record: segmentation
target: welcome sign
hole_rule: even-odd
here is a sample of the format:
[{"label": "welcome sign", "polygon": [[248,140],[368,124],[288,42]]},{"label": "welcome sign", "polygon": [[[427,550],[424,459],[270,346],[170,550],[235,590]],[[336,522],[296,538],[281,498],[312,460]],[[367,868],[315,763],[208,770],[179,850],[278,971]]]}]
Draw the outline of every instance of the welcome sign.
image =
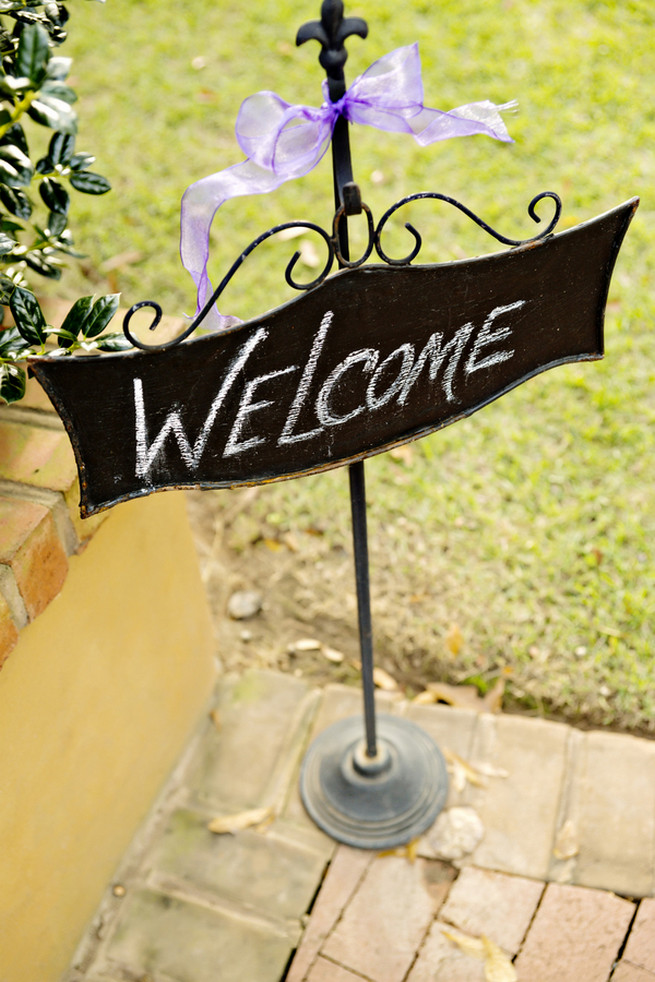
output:
[{"label": "welcome sign", "polygon": [[536,374],[563,363],[602,358],[604,309],[615,259],[638,202],[634,199],[581,226],[500,254],[448,264],[407,266],[369,265],[341,271],[297,299],[252,321],[163,351],[33,360],[30,365],[63,419],[75,452],[81,487],[81,514],[86,517],[117,502],[168,487],[237,487],[307,474],[364,458],[425,435],[474,412]]}]

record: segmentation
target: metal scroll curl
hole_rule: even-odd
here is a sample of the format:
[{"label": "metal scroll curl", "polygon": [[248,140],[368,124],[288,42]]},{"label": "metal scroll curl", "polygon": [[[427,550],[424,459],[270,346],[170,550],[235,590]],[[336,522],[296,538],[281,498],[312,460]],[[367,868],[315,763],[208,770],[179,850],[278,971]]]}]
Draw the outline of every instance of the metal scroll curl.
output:
[{"label": "metal scroll curl", "polygon": [[452,197],[436,192],[418,192],[402,199],[388,209],[379,222],[375,232],[375,248],[378,255],[388,265],[407,265],[417,257],[422,247],[422,236],[410,222],[405,223],[405,227],[414,237],[415,243],[411,252],[403,258],[394,259],[385,253],[381,244],[381,236],[388,222],[399,209],[417,200],[428,199],[439,200],[452,206],[461,212],[488,234],[503,244],[513,247],[524,246],[543,239],[552,234],[561,216],[562,202],[556,192],[546,191],[534,196],[528,207],[528,213],[531,219],[538,224],[541,220],[537,212],[537,205],[546,198],[551,199],[555,206],[553,215],[547,226],[536,235],[522,240],[506,237],[492,227],[466,206]]},{"label": "metal scroll curl", "polygon": [[285,272],[286,282],[294,289],[301,291],[309,290],[323,282],[333,267],[335,256],[334,239],[321,227],[314,223],[303,221],[294,221],[280,224],[266,231],[251,242],[229,269],[208,301],[185,330],[175,338],[165,343],[157,344],[149,344],[138,339],[130,330],[130,323],[133,316],[138,310],[147,307],[153,308],[155,315],[148,330],[155,331],[161,320],[163,314],[161,306],[153,300],[137,302],[126,313],[123,323],[124,334],[133,346],[146,351],[164,350],[176,346],[188,338],[201,325],[240,267],[258,246],[274,235],[286,230],[301,228],[316,232],[326,243],[328,252],[325,264],[320,274],[308,283],[301,283],[295,280],[293,273],[301,254],[297,250],[288,262]]},{"label": "metal scroll curl", "polygon": [[[371,210],[359,197],[359,190],[355,187],[357,204],[354,210],[348,210],[344,204],[336,211],[333,220],[331,234],[315,223],[304,221],[287,222],[272,227],[252,241],[232,265],[208,301],[184,331],[174,339],[158,344],[150,344],[137,338],[130,329],[130,321],[138,310],[148,307],[155,311],[149,330],[154,333],[160,322],[163,314],[161,306],[153,300],[137,302],[126,313],[123,323],[124,334],[134,347],[147,351],[165,350],[179,345],[198,329],[246,259],[264,242],[276,234],[293,229],[304,229],[317,233],[323,240],[328,250],[322,271],[309,282],[301,282],[294,277],[295,270],[301,254],[296,250],[286,266],[284,278],[290,287],[300,292],[308,291],[320,285],[330,275],[336,259],[339,267],[352,269],[362,266],[371,256],[374,251],[385,264],[392,266],[405,266],[411,264],[419,255],[423,242],[421,235],[410,222],[404,224],[414,239],[414,246],[406,256],[399,258],[390,257],[382,247],[382,236],[389,221],[401,208],[416,200],[429,199],[441,201],[457,209],[497,241],[514,248],[540,241],[552,234],[560,218],[562,207],[561,199],[555,192],[545,191],[535,196],[528,206],[528,214],[537,224],[541,221],[536,208],[545,198],[554,201],[554,212],[547,226],[536,235],[525,239],[512,239],[498,232],[466,206],[452,197],[436,192],[419,192],[403,198],[390,207],[375,226]],[[346,215],[364,212],[367,222],[368,242],[360,257],[354,260],[343,256],[340,247],[339,228]]]}]

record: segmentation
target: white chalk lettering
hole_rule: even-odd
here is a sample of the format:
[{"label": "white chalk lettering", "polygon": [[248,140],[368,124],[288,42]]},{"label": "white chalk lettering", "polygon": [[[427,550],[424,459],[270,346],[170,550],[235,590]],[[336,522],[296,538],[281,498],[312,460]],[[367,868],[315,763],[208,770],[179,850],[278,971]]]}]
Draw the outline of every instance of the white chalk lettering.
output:
[{"label": "white chalk lettering", "polygon": [[407,378],[398,399],[400,406],[404,405],[412,389],[429,359],[429,377],[431,382],[435,381],[438,373],[447,357],[450,356],[443,374],[441,385],[447,400],[451,402],[455,401],[453,390],[453,384],[454,376],[462,355],[463,350],[473,331],[473,324],[469,322],[458,329],[451,340],[442,348],[443,332],[436,332],[431,335],[416,361]]},{"label": "white chalk lettering", "polygon": [[253,413],[272,405],[274,400],[264,399],[257,402],[251,402],[255,390],[261,385],[297,370],[298,366],[292,365],[280,370],[275,371],[262,376],[258,376],[249,382],[245,386],[231,432],[224,449],[223,456],[229,456],[241,453],[262,443],[266,442],[267,437],[259,436],[253,436],[240,442],[241,431],[247,418]]},{"label": "white chalk lettering", "polygon": [[315,337],[307,363],[304,369],[292,404],[281,435],[278,440],[278,445],[291,444],[309,439],[321,433],[323,428],[319,426],[309,431],[298,433],[293,432],[301,412],[306,402],[311,384],[315,374],[318,362],[328,330],[332,322],[334,315],[332,311],[327,311],[323,317],[318,331]]},{"label": "white chalk lettering", "polygon": [[508,349],[492,352],[480,360],[477,359],[482,349],[499,342],[510,336],[513,329],[507,325],[491,331],[492,326],[497,318],[504,314],[521,308],[527,301],[521,300],[508,305],[498,306],[491,311],[475,339],[473,348],[465,364],[465,371],[467,375],[492,366],[508,360],[513,357],[516,349]]},{"label": "white chalk lettering", "polygon": [[[378,365],[368,385],[366,395],[366,402],[369,410],[376,410],[387,404],[398,394],[405,384],[414,363],[414,357],[415,353],[413,345],[406,343],[397,348]],[[379,383],[386,370],[400,355],[401,363],[396,375],[382,394],[376,394]]]},{"label": "white chalk lettering", "polygon": [[238,374],[242,370],[255,347],[268,336],[268,330],[260,327],[253,336],[243,344],[229,367],[200,432],[192,446],[181,419],[180,409],[174,409],[169,412],[161,429],[150,445],[148,441],[148,432],[142,380],[138,378],[133,379],[136,427],[136,464],[135,473],[137,477],[146,479],[156,459],[162,451],[169,434],[173,434],[177,442],[181,457],[190,472],[197,470],[211,431],[221,407]]},{"label": "white chalk lettering", "polygon": [[379,356],[379,352],[371,347],[353,352],[334,368],[324,383],[316,401],[316,413],[319,420],[324,426],[331,426],[340,425],[352,419],[361,413],[367,407],[364,401],[349,412],[342,416],[336,416],[330,407],[330,401],[334,390],[341,381],[344,375],[356,364],[363,362],[363,371],[369,373],[375,369]]},{"label": "white chalk lettering", "polygon": [[[322,438],[333,447],[336,429],[366,413],[374,414],[393,403],[397,410],[387,410],[402,423],[403,409],[421,389],[420,399],[431,402],[455,404],[466,398],[466,383],[469,376],[513,359],[516,350],[508,345],[513,332],[511,315],[526,305],[525,299],[494,307],[479,328],[470,321],[446,331],[433,331],[417,352],[416,343],[403,343],[384,356],[379,348],[365,347],[343,355],[349,329],[345,319],[332,347],[328,339],[336,314],[331,310],[325,312],[304,356],[296,363],[255,376],[248,362],[252,353],[271,336],[268,327],[258,327],[240,346],[217,382],[218,390],[205,417],[203,407],[188,407],[194,419],[205,420],[196,436],[189,432],[182,405],[173,402],[160,428],[151,439],[146,406],[148,399],[142,378],[133,378],[136,436],[136,476],[148,483],[159,459],[163,470],[167,466],[166,449],[171,442],[176,444],[183,466],[194,476],[211,439],[213,457],[234,458],[267,443],[280,448]],[[266,364],[263,348],[257,360]],[[221,416],[220,432],[212,437]],[[282,381],[295,372],[297,380]]]}]

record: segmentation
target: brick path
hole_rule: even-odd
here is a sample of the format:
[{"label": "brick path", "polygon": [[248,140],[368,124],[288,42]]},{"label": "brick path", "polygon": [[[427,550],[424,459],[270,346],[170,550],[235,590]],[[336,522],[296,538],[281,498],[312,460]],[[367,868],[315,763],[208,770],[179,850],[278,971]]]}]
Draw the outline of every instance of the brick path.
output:
[{"label": "brick path", "polygon": [[[381,694],[379,707],[414,719],[436,739],[440,747],[475,765],[484,777],[484,788],[469,784],[451,790],[447,808],[474,809],[485,831],[474,851],[449,864],[435,852],[436,837],[429,832],[418,845],[418,855],[380,855],[333,844],[306,817],[297,792],[297,769],[308,739],[334,720],[361,712],[359,692],[334,685],[321,692],[292,677],[262,671],[220,683],[215,718],[203,726],[123,863],[63,982],[432,982],[481,982],[486,979],[481,938],[487,938],[522,982],[655,982],[655,743],[618,734],[578,731],[561,724],[519,717],[481,715],[441,706],[418,707]],[[207,822],[214,816],[269,806],[276,816],[269,828],[216,837],[207,831]],[[465,940],[456,944],[444,932]]]}]

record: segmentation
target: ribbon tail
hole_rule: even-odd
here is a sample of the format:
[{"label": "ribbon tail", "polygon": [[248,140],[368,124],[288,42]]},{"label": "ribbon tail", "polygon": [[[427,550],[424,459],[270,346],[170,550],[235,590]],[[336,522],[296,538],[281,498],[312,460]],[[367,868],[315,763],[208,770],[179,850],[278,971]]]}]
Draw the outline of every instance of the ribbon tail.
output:
[{"label": "ribbon tail", "polygon": [[508,132],[501,115],[502,111],[512,111],[517,106],[515,102],[498,105],[488,101],[467,104],[446,112],[426,108],[410,121],[414,136],[419,144],[425,146],[438,141],[455,137],[482,134],[504,142],[513,142]]},{"label": "ribbon tail", "polygon": [[[209,258],[209,237],[211,225],[218,210],[226,201],[234,197],[271,192],[289,179],[259,166],[249,159],[241,163],[197,181],[188,188],[182,197],[180,252],[182,263],[196,284],[197,300],[196,316],[203,310],[213,292],[207,269]],[[209,310],[204,324],[212,330],[224,329],[239,321],[237,318],[220,314],[215,305]]]}]

